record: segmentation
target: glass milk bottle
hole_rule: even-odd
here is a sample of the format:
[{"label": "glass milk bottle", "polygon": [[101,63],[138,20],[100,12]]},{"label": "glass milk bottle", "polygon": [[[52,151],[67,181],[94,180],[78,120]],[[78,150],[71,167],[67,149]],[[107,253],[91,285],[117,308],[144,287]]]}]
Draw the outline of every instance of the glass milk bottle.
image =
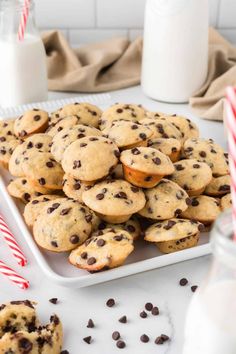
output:
[{"label": "glass milk bottle", "polygon": [[1,57],[0,62],[0,106],[5,107],[9,107],[32,102],[43,101],[47,99],[47,81],[46,56],[43,44],[35,25],[34,16],[34,2],[30,0],[28,5],[29,15],[27,21],[23,40],[18,40],[18,32],[24,7],[24,0],[1,0],[0,5],[0,53]]},{"label": "glass milk bottle", "polygon": [[190,96],[203,85],[206,78],[208,67],[208,0],[147,0],[145,12],[144,32],[143,55],[141,82],[144,93],[150,97],[162,101],[176,103],[187,102]]},{"label": "glass milk bottle", "polygon": [[206,280],[195,294],[190,305],[187,315],[185,331],[185,342],[182,354],[236,354],[236,243],[232,239],[232,227],[231,212],[229,211],[219,217],[212,232],[213,260],[210,271]]}]

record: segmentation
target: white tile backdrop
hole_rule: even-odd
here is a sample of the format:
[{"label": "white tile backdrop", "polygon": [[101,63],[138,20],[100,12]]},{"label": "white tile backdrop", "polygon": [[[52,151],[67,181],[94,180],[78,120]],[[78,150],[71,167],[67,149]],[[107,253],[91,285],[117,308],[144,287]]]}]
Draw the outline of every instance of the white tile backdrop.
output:
[{"label": "white tile backdrop", "polygon": [[[72,45],[76,46],[97,41],[100,41],[117,36],[126,36],[132,40],[142,34],[145,0],[35,0],[36,4],[36,18],[38,26],[42,30],[55,29],[60,29],[68,39]],[[232,42],[236,44],[236,0],[209,0],[210,4],[210,24],[215,27],[227,38]]]}]

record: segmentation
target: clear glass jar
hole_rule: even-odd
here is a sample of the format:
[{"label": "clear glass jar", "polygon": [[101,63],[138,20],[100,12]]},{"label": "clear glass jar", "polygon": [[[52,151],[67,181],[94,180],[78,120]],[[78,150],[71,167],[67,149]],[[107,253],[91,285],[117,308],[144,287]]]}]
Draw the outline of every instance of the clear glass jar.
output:
[{"label": "clear glass jar", "polygon": [[183,354],[236,354],[236,243],[232,239],[233,230],[231,210],[221,215],[216,222],[211,234],[211,239],[213,251],[213,261],[208,276],[194,296],[188,310],[185,329],[185,340]]},{"label": "clear glass jar", "polygon": [[47,80],[46,57],[44,46],[35,24],[34,7],[34,2],[30,0],[29,7],[29,15],[27,21],[24,38],[21,42],[18,38],[18,32],[24,4],[24,0],[1,0],[0,5],[0,51],[1,55],[0,68],[0,104],[3,108],[32,102],[43,101],[47,99]]}]

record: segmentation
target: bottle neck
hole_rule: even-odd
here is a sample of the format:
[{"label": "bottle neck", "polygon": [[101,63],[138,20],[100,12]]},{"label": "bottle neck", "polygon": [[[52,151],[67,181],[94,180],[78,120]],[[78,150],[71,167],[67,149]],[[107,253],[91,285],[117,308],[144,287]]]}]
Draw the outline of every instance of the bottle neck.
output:
[{"label": "bottle neck", "polygon": [[23,14],[28,14],[25,29],[25,36],[30,35],[38,36],[37,28],[35,24],[34,7],[34,1],[30,0],[25,4],[25,0],[2,0],[0,6],[0,40],[17,40],[20,23],[22,22],[22,18]]}]

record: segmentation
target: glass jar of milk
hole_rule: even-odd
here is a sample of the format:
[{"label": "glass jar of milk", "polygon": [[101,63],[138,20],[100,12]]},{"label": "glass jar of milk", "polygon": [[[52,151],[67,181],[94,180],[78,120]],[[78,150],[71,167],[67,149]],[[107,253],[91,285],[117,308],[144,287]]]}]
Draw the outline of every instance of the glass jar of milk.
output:
[{"label": "glass jar of milk", "polygon": [[46,57],[44,46],[35,25],[34,16],[34,2],[29,0],[29,15],[27,21],[24,38],[21,42],[18,38],[18,31],[24,4],[24,0],[1,0],[0,5],[0,51],[1,55],[0,66],[0,106],[5,107],[9,107],[32,102],[43,101],[47,99],[47,80]]},{"label": "glass jar of milk", "polygon": [[185,341],[183,354],[236,354],[236,242],[232,241],[233,226],[232,228],[231,210],[221,215],[217,221],[212,232],[212,242],[214,259],[210,271],[206,280],[195,294],[189,308],[186,321],[185,334]]},{"label": "glass jar of milk", "polygon": [[142,69],[141,82],[144,93],[150,97],[162,101],[176,103],[187,102],[192,95],[201,87],[206,79],[208,68],[208,0],[147,0],[145,12]]}]

